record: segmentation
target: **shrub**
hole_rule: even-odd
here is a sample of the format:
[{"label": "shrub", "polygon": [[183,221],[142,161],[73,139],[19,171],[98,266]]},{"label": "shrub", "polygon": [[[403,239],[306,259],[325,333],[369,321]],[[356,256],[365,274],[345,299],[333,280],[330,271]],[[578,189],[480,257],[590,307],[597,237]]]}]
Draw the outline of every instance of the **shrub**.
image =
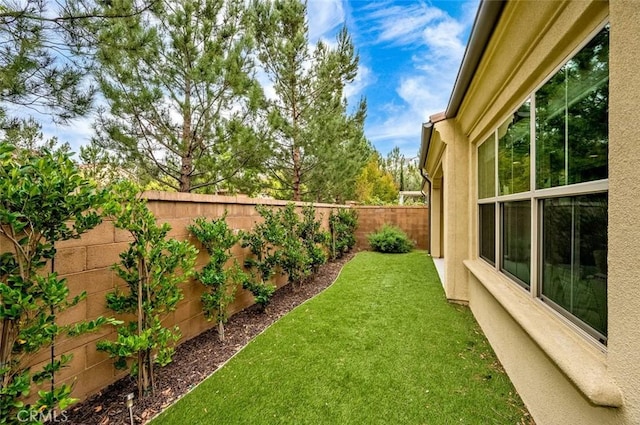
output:
[{"label": "shrub", "polygon": [[321,222],[315,218],[316,214],[315,207],[311,205],[303,207],[303,211],[302,221],[299,223],[297,233],[307,253],[310,270],[311,274],[317,272],[318,268],[327,261],[327,254],[323,247],[327,245],[330,239],[330,235],[326,231],[322,231],[321,226]]},{"label": "shrub", "polygon": [[128,249],[120,254],[121,261],[113,267],[117,274],[128,286],[126,293],[118,289],[107,295],[107,306],[118,313],[128,313],[136,316],[135,320],[117,328],[118,335],[116,341],[99,341],[96,348],[116,358],[115,367],[124,370],[130,362],[130,375],[137,377],[139,398],[154,391],[154,363],[163,366],[171,362],[175,344],[181,336],[177,326],[171,329],[164,327],[162,322],[168,313],[176,309],[177,303],[184,297],[178,285],[193,274],[197,250],[189,242],[166,238],[171,228],[167,223],[158,226],[155,217],[146,206],[146,201],[138,197],[139,189],[131,183],[124,181],[113,187],[115,195],[105,208],[106,212],[115,219],[115,226],[129,231],[133,237]]},{"label": "shrub", "polygon": [[375,251],[386,253],[403,253],[410,252],[414,246],[413,242],[409,239],[405,232],[398,228],[390,225],[384,225],[382,228],[375,232],[368,235],[368,239],[372,249]]},{"label": "shrub", "polygon": [[287,274],[289,283],[295,288],[297,284],[302,283],[311,273],[311,259],[302,239],[299,234],[300,227],[302,223],[298,215],[295,210],[295,204],[289,203],[285,208],[276,213],[280,224],[284,231],[284,235],[281,247],[281,253],[278,264],[282,270],[283,274]]},{"label": "shrub", "polygon": [[[0,253],[0,423],[14,424],[31,420],[20,420],[19,411],[37,413],[39,418],[55,416],[76,400],[70,397],[72,385],[55,382],[55,375],[72,360],[72,356],[55,354],[56,340],[95,330],[106,322],[116,322],[101,317],[93,321],[64,326],[56,321],[60,313],[77,304],[86,297],[86,291],[70,299],[66,279],[58,277],[55,268],[56,242],[75,238],[102,222],[97,210],[106,200],[106,192],[97,190],[95,185],[82,177],[69,155],[60,152],[21,150],[3,140],[0,144],[0,234],[8,252]],[[28,366],[38,352],[48,352],[48,362],[39,369]],[[32,383],[40,386],[37,396],[31,397]]]},{"label": "shrub", "polygon": [[242,246],[250,248],[252,256],[245,261],[245,267],[251,271],[252,279],[246,280],[243,286],[252,292],[256,298],[256,302],[265,307],[275,288],[264,287],[267,283],[278,271],[288,276],[288,281],[294,288],[301,283],[322,264],[326,262],[327,256],[322,246],[328,239],[327,233],[321,231],[321,223],[315,219],[315,208],[310,205],[302,208],[302,217],[297,213],[295,204],[289,203],[284,208],[274,209],[261,206],[255,208],[264,220],[255,226],[252,232],[244,232],[242,238]]},{"label": "shrub", "polygon": [[356,242],[355,235],[355,231],[358,224],[357,220],[358,218],[357,211],[353,209],[340,208],[336,211],[331,213],[329,217],[329,221],[331,237],[329,249],[331,253],[331,258],[334,259],[340,258],[354,247]]},{"label": "shrub", "polygon": [[200,272],[196,273],[196,278],[210,290],[204,293],[201,298],[205,315],[208,320],[216,320],[218,327],[218,336],[220,341],[225,341],[224,324],[228,319],[228,306],[235,300],[235,292],[238,284],[246,280],[244,275],[235,261],[231,267],[225,267],[226,262],[232,257],[230,250],[240,239],[226,223],[226,214],[222,217],[209,221],[202,217],[197,218],[193,224],[188,226],[188,230],[198,239],[209,254],[209,261]]},{"label": "shrub", "polygon": [[263,206],[256,206],[256,211],[263,217],[263,222],[256,224],[251,232],[241,232],[241,247],[250,249],[252,256],[245,260],[244,266],[251,274],[245,278],[242,283],[243,288],[252,292],[256,303],[264,310],[268,304],[276,288],[268,282],[275,275],[280,259],[280,251],[285,235],[276,212]]}]

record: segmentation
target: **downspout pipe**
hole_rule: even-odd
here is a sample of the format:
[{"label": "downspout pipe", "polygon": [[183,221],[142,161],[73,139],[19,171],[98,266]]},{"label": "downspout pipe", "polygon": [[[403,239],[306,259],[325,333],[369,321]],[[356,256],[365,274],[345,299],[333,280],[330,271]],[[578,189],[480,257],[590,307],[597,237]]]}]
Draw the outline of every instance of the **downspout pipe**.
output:
[{"label": "downspout pipe", "polygon": [[[430,253],[431,249],[431,194],[432,182],[425,170],[428,151],[430,143],[433,126],[432,122],[423,123],[422,133],[421,148],[419,164],[419,170],[424,182],[421,186],[421,193],[425,196],[428,201],[428,224],[429,233],[427,243],[427,249]],[[428,183],[428,195],[425,191],[425,187]]]}]

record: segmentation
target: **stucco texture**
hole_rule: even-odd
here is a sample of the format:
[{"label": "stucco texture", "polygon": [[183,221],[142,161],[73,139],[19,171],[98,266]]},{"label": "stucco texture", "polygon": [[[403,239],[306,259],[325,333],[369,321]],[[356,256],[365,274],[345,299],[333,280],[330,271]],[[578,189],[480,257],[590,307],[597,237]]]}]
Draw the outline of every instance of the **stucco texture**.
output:
[{"label": "stucco texture", "polygon": [[[468,302],[474,314],[538,425],[554,425],[566,423],[640,425],[640,335],[637,329],[640,322],[640,288],[638,284],[640,227],[637,219],[640,215],[640,110],[638,103],[640,88],[640,8],[637,1],[556,1],[552,2],[508,1],[455,117],[435,123],[425,164],[426,173],[442,175],[443,205],[431,204],[431,222],[439,225],[431,229],[431,239],[441,237],[446,270],[445,291],[450,300]],[[587,40],[606,23],[610,24],[610,50],[608,222],[608,345],[599,344],[526,291],[511,282],[504,284],[504,276],[477,257],[477,145],[483,141]]]}]

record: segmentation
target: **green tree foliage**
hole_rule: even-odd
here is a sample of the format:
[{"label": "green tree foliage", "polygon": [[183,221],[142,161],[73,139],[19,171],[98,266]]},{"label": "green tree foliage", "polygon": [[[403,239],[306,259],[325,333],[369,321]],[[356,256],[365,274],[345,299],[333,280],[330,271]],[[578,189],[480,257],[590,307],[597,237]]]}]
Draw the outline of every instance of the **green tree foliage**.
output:
[{"label": "green tree foliage", "polygon": [[[69,384],[56,384],[55,375],[72,360],[71,355],[55,355],[56,338],[66,335],[72,336],[97,329],[101,325],[109,321],[101,317],[93,321],[62,326],[57,321],[57,316],[63,311],[76,305],[86,297],[86,293],[70,298],[66,279],[60,278],[55,270],[56,242],[75,238],[102,222],[97,210],[104,202],[107,195],[81,176],[68,155],[62,152],[53,153],[45,149],[39,151],[18,149],[12,144],[2,140],[0,148],[0,235],[10,247],[0,254],[0,410],[0,423],[25,423],[17,416],[20,411],[36,412],[38,419],[62,411],[74,401],[70,396],[72,388]],[[49,362],[40,370],[33,370],[29,365],[34,355],[46,348],[51,352]],[[31,397],[32,382],[42,388],[35,399]],[[34,400],[32,404],[25,404],[28,399]],[[44,383],[49,383],[49,389],[44,389]]]},{"label": "green tree foliage", "polygon": [[[81,61],[81,57],[73,54],[73,28],[70,9],[65,3],[54,3],[35,0],[27,0],[19,2],[1,1],[0,6],[0,74],[0,99],[2,111],[6,113],[6,107],[10,105],[49,114],[57,122],[67,122],[71,119],[85,114],[90,106],[95,92],[92,86],[82,85],[85,73]],[[14,118],[3,123],[10,127],[17,124],[19,120]]]},{"label": "green tree foliage", "polygon": [[383,163],[383,168],[392,175],[395,183],[400,191],[417,191],[421,189],[422,183],[422,176],[415,160],[418,158],[408,159],[400,152],[399,147],[395,146],[387,155],[387,156]]},{"label": "green tree foliage", "polygon": [[397,227],[389,225],[384,225],[383,227],[372,233],[367,236],[369,242],[371,247],[374,251],[386,253],[405,253],[409,252],[413,249],[414,245],[405,232]]},{"label": "green tree foliage", "polygon": [[197,218],[193,224],[188,227],[189,231],[198,239],[209,255],[209,261],[200,272],[196,273],[196,278],[210,290],[202,295],[202,301],[205,314],[209,320],[215,320],[218,325],[218,335],[220,341],[224,341],[225,335],[224,324],[228,319],[228,307],[234,300],[237,286],[247,279],[235,260],[232,266],[226,267],[227,262],[232,258],[231,249],[240,239],[228,225],[226,221],[226,214],[222,217],[209,221],[203,217]]},{"label": "green tree foliage", "polygon": [[311,169],[305,186],[307,193],[302,197],[308,201],[321,202],[342,203],[346,201],[357,199],[356,184],[357,179],[374,151],[370,143],[364,136],[364,121],[366,117],[366,103],[362,101],[354,115],[348,116],[342,113],[340,117],[334,117],[333,123],[330,118],[317,118],[312,121],[313,134],[319,135],[318,142],[325,148],[317,153],[317,165]]},{"label": "green tree foliage", "polygon": [[154,392],[154,363],[163,366],[171,361],[174,345],[181,336],[177,326],[171,329],[164,327],[162,321],[168,312],[173,311],[184,295],[178,285],[188,279],[193,273],[197,250],[189,242],[166,238],[171,228],[167,223],[158,226],[155,217],[146,206],[146,201],[138,197],[139,189],[127,180],[114,185],[112,199],[105,207],[105,212],[114,218],[115,227],[130,231],[133,238],[128,249],[120,254],[121,261],[113,267],[117,274],[128,286],[128,291],[118,289],[107,295],[107,306],[116,312],[134,314],[137,319],[117,328],[118,337],[115,341],[99,341],[97,348],[116,358],[115,367],[125,369],[130,361],[130,374],[137,377],[139,397]]},{"label": "green tree foliage", "polygon": [[330,248],[331,258],[334,259],[340,258],[354,247],[356,242],[355,234],[358,224],[358,215],[355,209],[340,208],[336,211],[332,211],[329,217],[330,235],[331,233]]},{"label": "green tree foliage", "polygon": [[279,265],[283,273],[287,275],[289,283],[294,287],[304,281],[310,275],[310,259],[301,239],[298,234],[298,228],[300,225],[300,218],[296,212],[295,204],[289,203],[286,207],[278,212],[277,216],[280,226],[283,230],[283,237],[280,248]]},{"label": "green tree foliage", "polygon": [[289,284],[295,289],[321,265],[328,259],[322,246],[327,243],[329,238],[327,234],[321,230],[321,223],[316,218],[315,209],[311,204],[302,208],[302,217],[298,214],[294,203],[289,203],[283,208],[270,208],[263,206],[255,207],[264,220],[255,226],[252,232],[244,233],[242,237],[242,246],[250,248],[252,256],[245,261],[245,267],[251,271],[252,277],[247,283],[257,289],[266,284],[278,271],[287,276]]},{"label": "green tree foliage", "polygon": [[321,229],[321,221],[316,218],[316,208],[312,205],[308,205],[302,208],[302,218],[297,227],[297,232],[298,236],[301,240],[307,255],[311,273],[315,273],[322,264],[326,263],[327,257],[324,247],[328,246],[330,238],[329,233]]},{"label": "green tree foliage", "polygon": [[[97,74],[101,90],[109,106],[108,111],[103,111],[98,120],[99,144],[117,153],[128,163],[138,164],[147,175],[166,186],[182,192],[199,191],[215,192],[225,189],[253,192],[268,149],[256,123],[262,122],[258,112],[263,102],[262,90],[253,74],[253,65],[250,52],[251,42],[244,29],[244,3],[239,0],[188,0],[180,2],[159,1],[153,9],[101,28],[98,34],[99,46],[97,56],[100,65]],[[127,13],[131,4],[113,3],[112,8],[120,13]]]},{"label": "green tree foliage", "polygon": [[366,204],[379,204],[392,203],[396,201],[398,197],[398,189],[392,175],[381,166],[381,161],[380,154],[373,154],[366,166],[358,177],[356,183],[357,200]]},{"label": "green tree foliage", "polygon": [[68,124],[72,119],[87,115],[97,91],[87,78],[93,63],[93,54],[96,43],[94,35],[97,30],[123,18],[138,14],[154,5],[156,0],[139,0],[124,13],[110,9],[105,11],[103,2],[92,0],[68,0],[61,2],[50,2],[39,0],[10,1],[1,0],[0,8],[0,132],[13,130],[34,119],[27,116],[32,113],[51,118],[55,123]]},{"label": "green tree foliage", "polygon": [[241,247],[250,249],[252,256],[247,258],[244,263],[245,268],[249,271],[250,275],[243,283],[243,287],[253,293],[256,303],[264,310],[267,306],[276,289],[275,285],[270,283],[271,278],[277,273],[281,254],[280,250],[285,236],[285,231],[280,222],[276,211],[259,205],[255,208],[264,221],[255,225],[251,232],[241,232]]},{"label": "green tree foliage", "polygon": [[[357,75],[358,61],[351,39],[345,28],[338,34],[335,47],[331,48],[323,42],[318,42],[314,49],[310,49],[305,3],[295,0],[253,1],[253,26],[257,44],[258,58],[276,93],[267,104],[268,122],[274,144],[273,156],[267,164],[271,177],[277,181],[278,197],[285,199],[302,200],[344,199],[345,188],[339,184],[335,185],[334,193],[322,193],[332,182],[353,181],[355,177],[348,170],[359,170],[366,160],[366,154],[361,153],[369,146],[363,135],[363,123],[366,112],[366,103],[362,101],[353,117],[347,114],[344,93],[345,85],[353,81]],[[325,185],[320,183],[321,176],[330,181]]]}]

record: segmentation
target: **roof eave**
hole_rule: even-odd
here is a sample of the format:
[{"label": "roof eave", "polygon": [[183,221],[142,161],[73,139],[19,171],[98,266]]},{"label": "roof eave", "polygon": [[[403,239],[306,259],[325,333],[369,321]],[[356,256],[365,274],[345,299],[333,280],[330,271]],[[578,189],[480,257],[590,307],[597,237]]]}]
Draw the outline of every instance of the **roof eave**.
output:
[{"label": "roof eave", "polygon": [[506,3],[506,0],[482,0],[475,18],[471,33],[454,86],[445,114],[446,118],[452,118],[456,116],[468,89],[501,14]]}]

